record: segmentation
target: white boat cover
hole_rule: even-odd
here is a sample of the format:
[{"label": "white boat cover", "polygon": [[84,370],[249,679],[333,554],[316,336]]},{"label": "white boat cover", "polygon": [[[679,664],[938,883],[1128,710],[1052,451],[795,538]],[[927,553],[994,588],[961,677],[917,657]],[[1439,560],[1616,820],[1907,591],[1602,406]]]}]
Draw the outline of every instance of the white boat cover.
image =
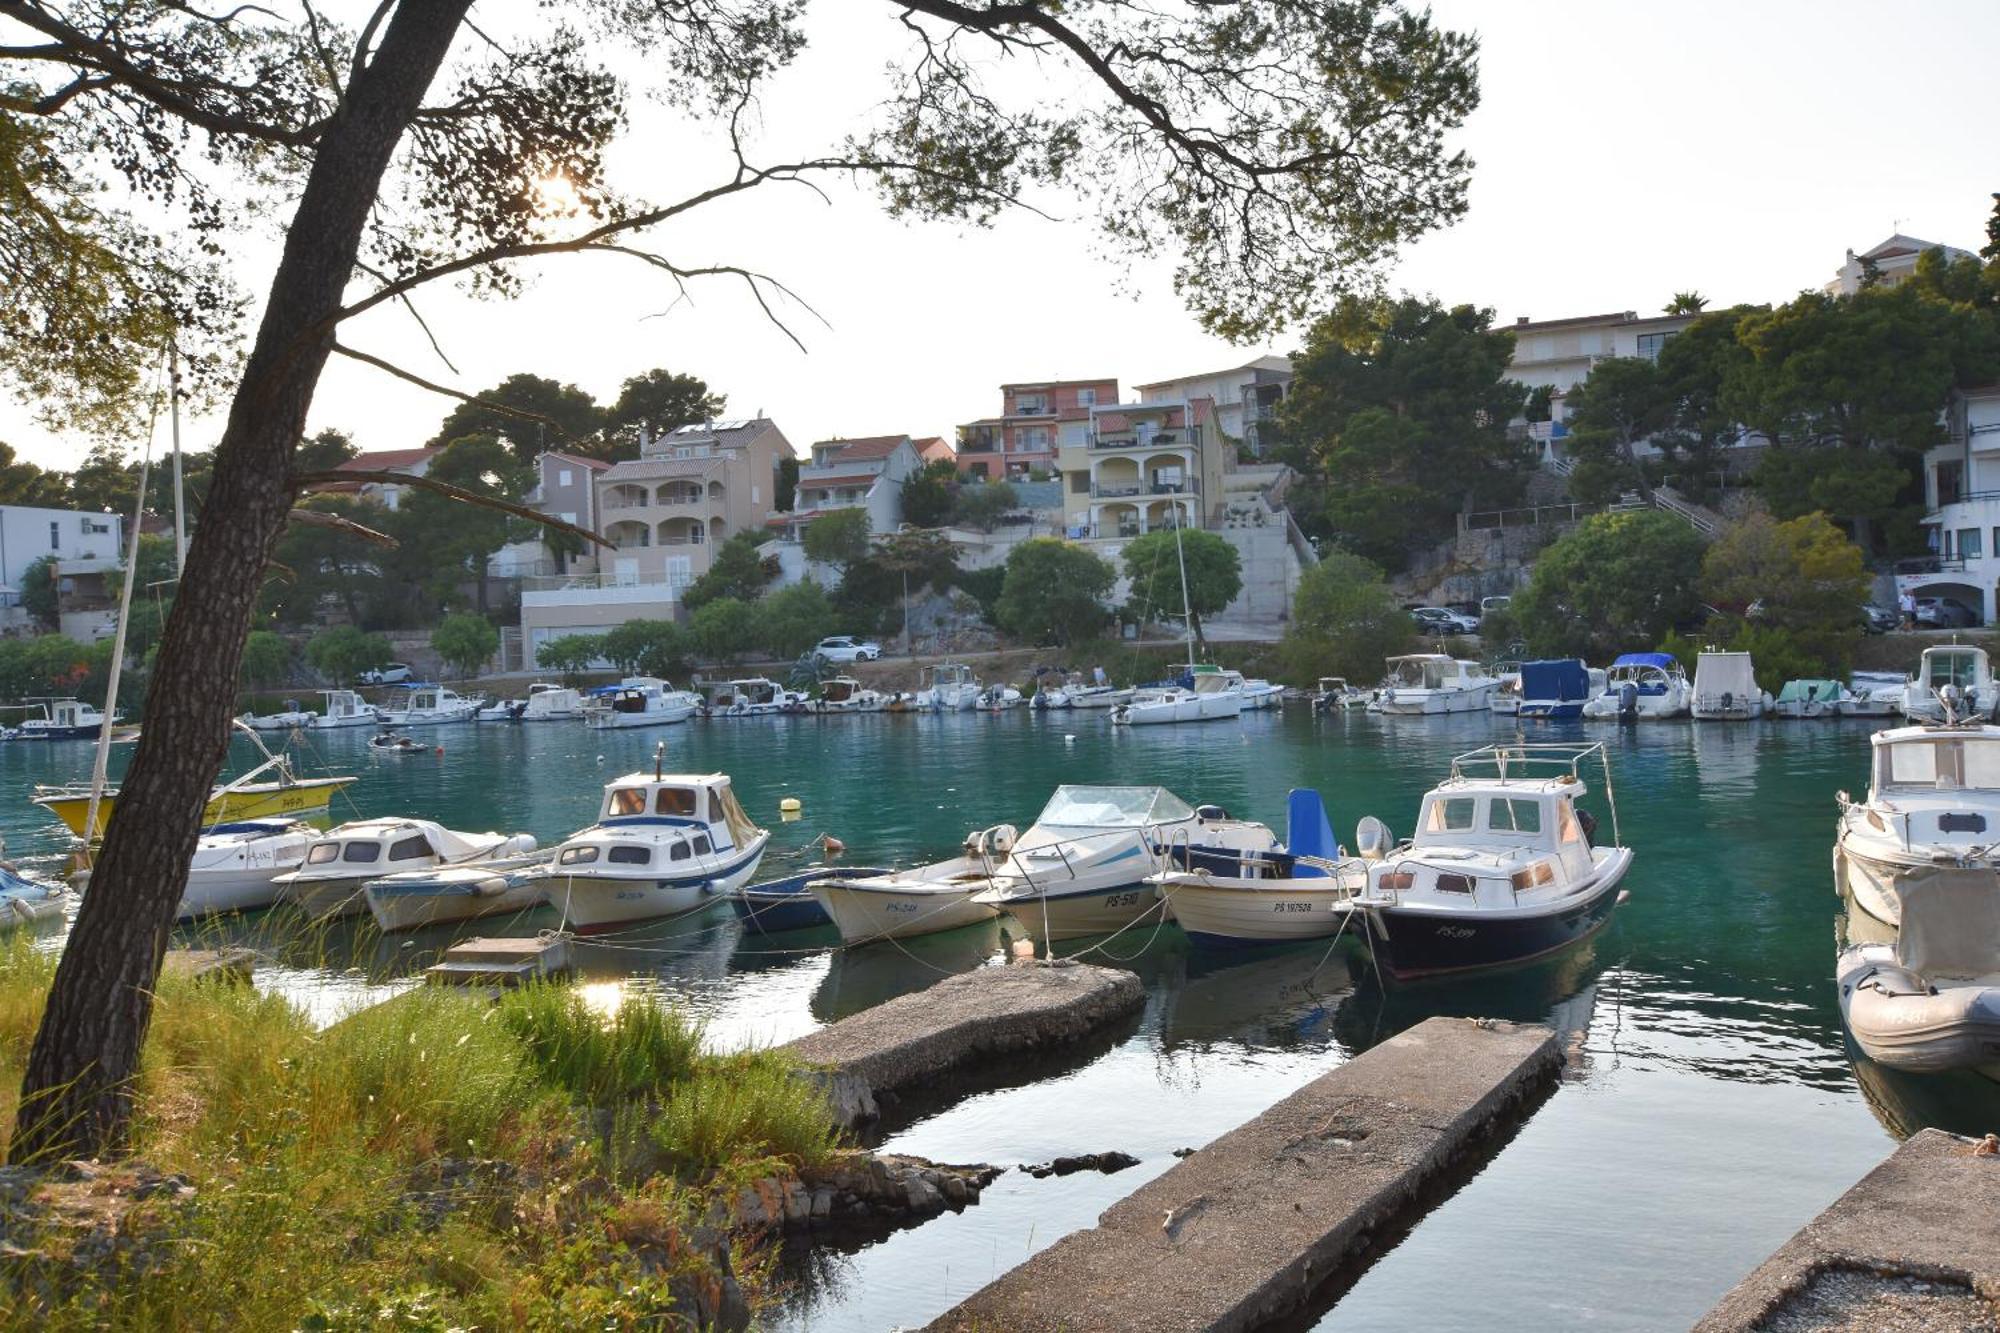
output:
[{"label": "white boat cover", "polygon": [[1755,680],[1751,655],[1746,652],[1704,652],[1698,656],[1694,687],[1696,698],[1703,701],[1719,701],[1725,694],[1737,700],[1758,699],[1760,692]]},{"label": "white boat cover", "polygon": [[1897,959],[1904,967],[1930,981],[1968,980],[2000,975],[2000,893],[1996,893],[1992,869],[1983,867],[1919,866],[1900,873],[1895,882],[1901,905],[1901,927],[1896,943]]}]

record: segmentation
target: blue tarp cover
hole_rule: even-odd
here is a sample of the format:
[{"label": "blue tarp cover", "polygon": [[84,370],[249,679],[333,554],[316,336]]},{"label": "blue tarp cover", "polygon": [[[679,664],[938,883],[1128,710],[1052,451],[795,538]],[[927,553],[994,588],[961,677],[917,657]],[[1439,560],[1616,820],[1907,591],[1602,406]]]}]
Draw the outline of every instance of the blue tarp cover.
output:
[{"label": "blue tarp cover", "polygon": [[1520,697],[1523,701],[1548,702],[1582,701],[1588,697],[1589,679],[1587,668],[1580,659],[1570,658],[1526,662],[1522,665]]}]

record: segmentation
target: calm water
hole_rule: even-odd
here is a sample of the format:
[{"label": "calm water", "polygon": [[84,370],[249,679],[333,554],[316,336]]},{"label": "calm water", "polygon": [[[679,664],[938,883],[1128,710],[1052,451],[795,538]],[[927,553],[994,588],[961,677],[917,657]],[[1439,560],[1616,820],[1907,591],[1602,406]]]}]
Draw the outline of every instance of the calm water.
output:
[{"label": "calm water", "polygon": [[[1117,1148],[1143,1163],[1116,1176],[1000,1177],[977,1206],[848,1253],[821,1252],[802,1264],[782,1328],[875,1330],[918,1324],[1174,1164],[1173,1150],[1205,1143],[1362,1049],[1434,1013],[1549,1021],[1580,1041],[1585,1061],[1495,1159],[1370,1270],[1319,1324],[1326,1329],[1682,1327],[1921,1122],[1970,1128],[1986,1111],[1920,1097],[1869,1072],[1867,1097],[1844,1048],[1830,969],[1839,917],[1828,874],[1835,790],[1864,786],[1868,728],[1858,723],[1678,724],[1588,731],[1611,744],[1624,835],[1639,853],[1614,925],[1581,952],[1501,977],[1383,991],[1361,955],[1320,945],[1220,960],[1193,954],[1175,930],[1132,932],[1109,946],[1149,987],[1142,1021],[1026,1085],[977,1094],[896,1133],[885,1146],[948,1161],[1014,1164]],[[604,736],[567,724],[440,728],[441,757],[379,759],[352,733],[315,737],[306,762],[363,774],[336,815],[422,814],[463,829],[525,829],[551,841],[590,821],[606,778],[643,766],[663,738],[670,769],[727,771],[752,815],[777,830],[766,869],[775,874],[823,830],[840,836],[856,863],[948,855],[967,830],[1005,820],[1026,827],[1058,782],[1160,783],[1190,800],[1279,823],[1289,787],[1320,787],[1343,834],[1371,812],[1402,833],[1453,753],[1514,734],[1498,719],[1313,718],[1297,709],[1206,726],[1113,731],[1100,715],[744,719]],[[700,1011],[720,1044],[782,1040],[995,956],[992,928],[836,954],[815,937],[744,940],[721,908],[586,947],[586,985],[608,1005],[627,987],[649,988]],[[254,916],[211,931],[262,944],[278,962],[258,974],[324,1018],[410,983],[394,978],[436,955],[447,936],[383,939],[350,927],[309,943],[272,939]],[[87,746],[0,746],[6,790],[88,774]],[[9,852],[31,863],[61,852],[55,823],[18,800],[0,809]],[[780,825],[778,802],[800,797],[804,818]],[[546,912],[521,918],[513,930],[554,924]]]}]

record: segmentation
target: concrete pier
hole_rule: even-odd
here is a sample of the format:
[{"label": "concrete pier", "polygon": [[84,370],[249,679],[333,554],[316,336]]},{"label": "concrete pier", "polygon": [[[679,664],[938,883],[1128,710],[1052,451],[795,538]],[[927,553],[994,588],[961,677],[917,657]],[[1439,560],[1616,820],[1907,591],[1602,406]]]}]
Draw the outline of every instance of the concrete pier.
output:
[{"label": "concrete pier", "polygon": [[216,980],[231,982],[249,981],[259,958],[254,951],[246,948],[223,948],[219,949],[168,949],[162,959],[162,973],[187,977],[195,981]]},{"label": "concrete pier", "polygon": [[1300,1309],[1329,1278],[1369,1253],[1382,1231],[1409,1221],[1417,1196],[1481,1143],[1484,1131],[1512,1125],[1538,1092],[1554,1083],[1562,1060],[1558,1042],[1546,1028],[1433,1017],[1332,1071],[1201,1150],[1103,1213],[1096,1227],[1070,1235],[987,1286],[929,1326],[958,1333],[1090,1333],[1095,1330],[1231,1330],[1256,1328]]},{"label": "concrete pier", "polygon": [[996,1057],[1058,1047],[1078,1040],[1142,1007],[1145,993],[1137,975],[1121,970],[1067,962],[1026,962],[980,969],[944,979],[924,990],[877,1005],[792,1042],[783,1048],[824,1074],[840,1117],[851,1127],[878,1118],[883,1096],[917,1088]]},{"label": "concrete pier", "polygon": [[1981,1143],[1928,1128],[1915,1135],[1817,1217],[1732,1290],[1695,1326],[1700,1333],[1758,1329],[1962,1329],[2000,1326],[2000,1154],[1981,1153]]}]

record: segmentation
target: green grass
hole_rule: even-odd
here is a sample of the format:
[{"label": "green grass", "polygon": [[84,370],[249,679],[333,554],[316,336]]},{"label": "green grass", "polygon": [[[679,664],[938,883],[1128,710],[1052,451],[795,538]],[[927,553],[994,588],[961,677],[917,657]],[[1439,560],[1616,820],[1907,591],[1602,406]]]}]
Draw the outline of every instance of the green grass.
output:
[{"label": "green grass", "polygon": [[[704,1054],[700,1026],[676,1010],[632,998],[605,1016],[561,986],[529,986],[495,1003],[460,992],[424,987],[318,1032],[290,1005],[246,987],[162,978],[136,1091],[134,1157],[196,1184],[192,1208],[159,1199],[136,1206],[130,1225],[162,1235],[148,1272],[95,1269],[84,1286],[0,1289],[0,1328],[269,1328],[624,1327],[660,1321],[673,1278],[701,1272],[706,1262],[686,1240],[717,1194],[752,1176],[824,1163],[840,1143],[822,1093],[775,1053]],[[55,963],[20,940],[0,946],[0,1134],[11,1128],[15,1095]],[[514,1184],[438,1220],[416,1206],[442,1158],[500,1159],[519,1170]],[[590,1108],[611,1108],[611,1133],[601,1138]],[[655,1169],[641,1178],[620,1169],[636,1160]]]}]

